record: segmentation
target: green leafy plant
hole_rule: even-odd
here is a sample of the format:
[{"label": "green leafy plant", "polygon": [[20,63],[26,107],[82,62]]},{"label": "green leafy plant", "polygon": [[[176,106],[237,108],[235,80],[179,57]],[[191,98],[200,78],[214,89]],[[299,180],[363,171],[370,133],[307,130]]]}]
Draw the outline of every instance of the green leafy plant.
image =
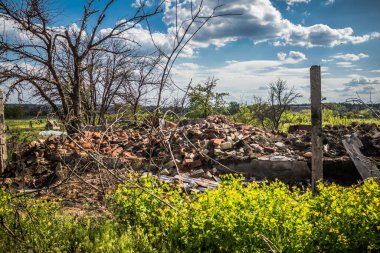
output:
[{"label": "green leafy plant", "polygon": [[226,105],[224,99],[224,97],[228,95],[228,93],[219,93],[214,90],[217,83],[217,79],[209,78],[208,80],[195,86],[191,88],[189,95],[190,106],[189,109],[190,113],[188,115],[189,117],[198,118],[204,118],[210,115],[217,114],[221,114],[225,113],[226,109]]},{"label": "green leafy plant", "polygon": [[116,191],[108,197],[111,209],[107,219],[102,215],[89,215],[78,217],[65,212],[58,201],[13,196],[4,189],[0,189],[0,252],[269,252],[378,252],[380,248],[380,187],[373,179],[351,187],[344,187],[333,184],[319,184],[319,195],[313,197],[309,189],[304,190],[286,185],[278,181],[246,184],[238,177],[227,175],[217,190],[208,190],[203,193],[194,193],[186,194],[181,188],[174,188],[151,177],[134,180],[146,189],[136,188],[129,184],[120,185]]},{"label": "green leafy plant", "polygon": [[200,194],[187,195],[178,190],[164,190],[166,186],[152,179],[148,179],[142,183],[157,195],[174,205],[176,209],[171,208],[148,194],[138,189],[121,185],[112,199],[115,215],[119,221],[127,226],[137,226],[142,228],[154,246],[160,248],[164,245],[167,250],[184,249],[188,252],[264,252],[271,248],[283,252],[364,252],[374,250],[379,250],[379,231],[380,217],[376,211],[380,208],[380,188],[372,179],[362,185],[348,188],[335,185],[319,185],[321,194],[314,198],[309,190],[302,192],[296,188],[290,188],[281,182],[265,183],[261,185],[256,183],[245,185],[237,178],[231,177],[217,189]]}]

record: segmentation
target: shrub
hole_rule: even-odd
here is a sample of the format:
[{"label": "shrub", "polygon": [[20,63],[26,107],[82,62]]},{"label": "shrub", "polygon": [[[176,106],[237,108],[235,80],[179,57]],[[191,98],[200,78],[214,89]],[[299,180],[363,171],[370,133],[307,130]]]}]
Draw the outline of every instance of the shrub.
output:
[{"label": "shrub", "polygon": [[379,241],[380,217],[378,211],[380,207],[380,187],[372,180],[361,185],[347,188],[333,184],[329,185],[319,184],[320,195],[314,198],[309,190],[302,192],[296,188],[291,188],[280,182],[243,185],[239,179],[232,178],[222,184],[218,190],[211,190],[201,194],[193,194],[187,195],[178,190],[165,191],[166,186],[156,182],[152,179],[147,179],[142,183],[157,195],[172,204],[179,212],[143,191],[123,185],[119,187],[111,201],[114,207],[114,213],[119,221],[127,226],[137,226],[142,228],[157,249],[164,245],[167,250],[182,249],[187,252],[264,252],[271,248],[283,252],[362,252],[380,249]]},{"label": "shrub", "polygon": [[241,105],[237,113],[232,116],[233,120],[236,122],[247,124],[249,124],[253,123],[254,120],[252,116],[252,113],[249,107],[245,105]]},{"label": "shrub", "polygon": [[134,227],[133,230],[125,226],[120,227],[114,220],[107,220],[97,217],[86,217],[78,218],[63,212],[60,206],[56,201],[40,200],[25,197],[17,198],[13,198],[12,195],[0,188],[0,252],[155,252],[141,229]]},{"label": "shrub", "polygon": [[360,185],[344,187],[333,184],[319,184],[320,195],[313,197],[310,190],[302,191],[296,187],[291,188],[281,182],[244,184],[239,178],[229,176],[217,190],[209,190],[201,194],[194,193],[187,195],[180,189],[174,189],[166,184],[157,182],[155,178],[140,179],[139,183],[145,187],[145,191],[127,184],[119,186],[116,192],[108,198],[112,208],[111,218],[107,219],[99,216],[75,217],[64,212],[60,207],[59,202],[22,197],[16,198],[0,188],[0,252],[269,252],[379,252],[380,246],[380,188],[373,179]]},{"label": "shrub", "polygon": [[218,80],[210,78],[203,83],[200,83],[194,87],[191,88],[189,95],[189,100],[190,104],[189,107],[189,112],[188,116],[194,118],[204,118],[210,115],[218,114],[222,114],[226,112],[226,108],[225,104],[224,97],[228,95],[228,93],[221,93],[215,92],[216,85]]}]

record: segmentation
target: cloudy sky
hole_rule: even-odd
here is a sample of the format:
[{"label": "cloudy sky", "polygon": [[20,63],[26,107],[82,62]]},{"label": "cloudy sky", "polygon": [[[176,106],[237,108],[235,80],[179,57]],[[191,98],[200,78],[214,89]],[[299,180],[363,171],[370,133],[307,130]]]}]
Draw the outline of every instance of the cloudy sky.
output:
[{"label": "cloudy sky", "polygon": [[[204,0],[205,11],[210,10],[218,4],[224,5],[218,9],[218,14],[234,14],[213,19],[200,31],[175,64],[173,71],[173,78],[178,85],[183,87],[192,79],[194,84],[213,76],[218,80],[218,90],[231,93],[229,99],[240,102],[251,101],[254,95],[267,95],[266,85],[280,78],[287,81],[290,86],[294,86],[304,97],[298,102],[307,102],[309,98],[309,69],[311,65],[322,65],[322,94],[330,101],[344,101],[350,97],[355,97],[357,92],[364,100],[368,100],[371,92],[373,102],[380,102],[380,0],[374,0],[214,0]],[[168,3],[163,13],[150,20],[156,42],[161,48],[170,47],[170,37],[175,19],[173,15],[174,7]],[[83,5],[82,1],[55,0],[54,8],[62,10],[55,24],[67,26],[74,23],[79,24]],[[132,2],[119,0],[111,9],[103,26],[104,31],[131,10]],[[132,31],[134,37],[148,48],[150,39],[146,25],[142,24]],[[180,1],[180,18],[185,19],[190,13],[189,0]],[[152,4],[153,0],[147,3]]]}]

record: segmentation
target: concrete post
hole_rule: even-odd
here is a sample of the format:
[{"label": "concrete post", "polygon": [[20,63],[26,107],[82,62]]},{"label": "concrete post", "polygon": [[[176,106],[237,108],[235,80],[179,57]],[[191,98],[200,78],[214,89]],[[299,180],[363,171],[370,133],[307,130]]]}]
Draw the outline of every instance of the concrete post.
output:
[{"label": "concrete post", "polygon": [[323,163],[322,134],[322,123],[321,100],[321,73],[320,66],[312,66],[310,69],[310,76],[311,98],[311,113],[312,135],[312,191],[314,196],[317,192],[317,181],[323,179]]},{"label": "concrete post", "polygon": [[7,154],[6,137],[4,129],[5,129],[4,112],[4,107],[3,92],[0,88],[0,173],[3,173],[5,170],[6,162],[7,158]]}]

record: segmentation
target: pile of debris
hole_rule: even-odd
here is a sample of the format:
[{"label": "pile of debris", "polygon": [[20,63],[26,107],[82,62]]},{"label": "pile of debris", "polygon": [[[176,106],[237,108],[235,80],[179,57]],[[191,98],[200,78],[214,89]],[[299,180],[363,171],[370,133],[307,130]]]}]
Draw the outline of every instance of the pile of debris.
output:
[{"label": "pile of debris", "polygon": [[[162,181],[170,182],[179,180],[185,188],[203,190],[209,187],[213,188],[217,186],[218,177],[221,171],[237,172],[227,166],[231,161],[244,162],[255,160],[276,161],[280,160],[309,162],[312,156],[311,149],[311,132],[300,130],[290,133],[263,130],[249,125],[230,122],[226,117],[216,116],[211,116],[206,119],[196,120],[185,120],[175,124],[165,124],[155,128],[146,126],[120,128],[111,132],[101,132],[89,131],[71,136],[52,137],[31,142],[26,150],[18,154],[14,154],[6,176],[8,180],[7,184],[19,189],[38,189],[50,186],[70,176],[76,175],[81,186],[88,184],[91,189],[108,188],[103,184],[117,185],[117,178],[133,170],[143,176],[151,174],[160,176]],[[363,153],[378,163],[380,162],[380,127],[374,124],[353,124],[349,126],[325,126],[324,131],[324,156],[328,159],[342,158],[349,159],[342,143],[342,138],[357,132],[365,147]],[[97,174],[101,170],[105,170],[103,178]]]}]

